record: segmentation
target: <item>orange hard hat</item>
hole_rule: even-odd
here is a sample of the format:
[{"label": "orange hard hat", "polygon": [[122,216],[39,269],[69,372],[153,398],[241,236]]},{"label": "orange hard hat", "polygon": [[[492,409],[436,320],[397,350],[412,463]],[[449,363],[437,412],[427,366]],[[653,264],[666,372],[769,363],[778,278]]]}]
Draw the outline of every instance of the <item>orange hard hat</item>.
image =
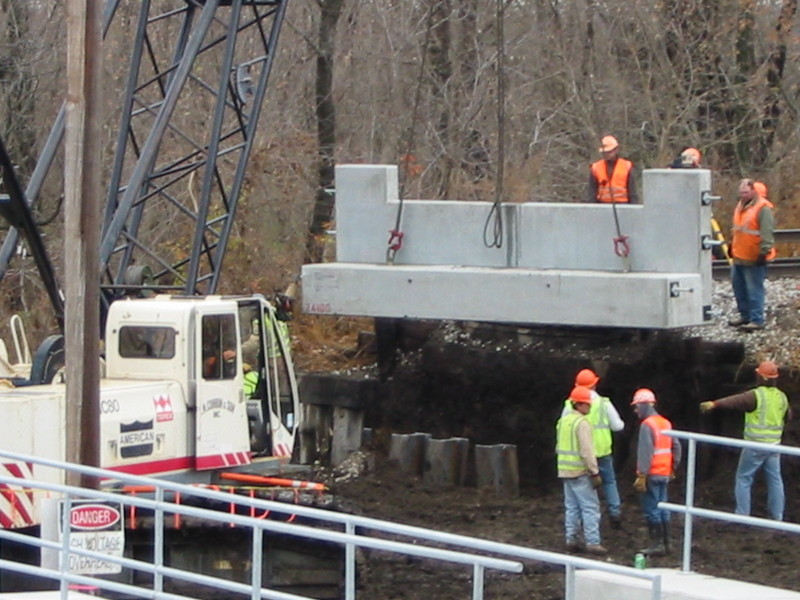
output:
[{"label": "orange hard hat", "polygon": [[592,395],[591,390],[585,387],[581,386],[575,386],[571,392],[569,398],[573,402],[577,403],[581,403],[592,404]]},{"label": "orange hard hat", "polygon": [[683,166],[699,167],[701,160],[701,154],[699,150],[693,147],[689,147],[684,150],[681,154],[681,161]]},{"label": "orange hard hat", "polygon": [[600,379],[593,370],[589,369],[583,369],[577,373],[575,381],[575,386],[591,387],[597,384]]},{"label": "orange hard hat", "polygon": [[768,198],[768,188],[763,182],[759,181],[755,181],[753,184],[753,188],[758,195],[763,198]]},{"label": "orange hard hat", "polygon": [[763,377],[768,379],[777,378],[779,374],[778,371],[778,366],[774,362],[770,361],[762,361],[755,370],[757,374]]},{"label": "orange hard hat", "polygon": [[619,142],[614,136],[610,135],[605,135],[601,140],[601,145],[598,152],[609,152],[614,150],[619,146]]},{"label": "orange hard hat", "polygon": [[634,393],[633,398],[631,405],[642,404],[653,404],[656,402],[656,398],[654,394],[650,389],[644,388],[640,388]]}]

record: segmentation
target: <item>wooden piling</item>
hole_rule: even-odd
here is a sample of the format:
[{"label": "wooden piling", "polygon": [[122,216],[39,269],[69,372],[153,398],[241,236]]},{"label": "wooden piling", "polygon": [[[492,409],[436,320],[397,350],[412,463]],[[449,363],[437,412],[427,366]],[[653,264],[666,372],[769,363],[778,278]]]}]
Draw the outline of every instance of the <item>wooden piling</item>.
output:
[{"label": "wooden piling", "polygon": [[492,488],[499,496],[515,497],[519,495],[519,479],[517,449],[515,445],[507,444],[499,444],[495,445],[475,445],[475,457],[477,484],[479,488]]}]

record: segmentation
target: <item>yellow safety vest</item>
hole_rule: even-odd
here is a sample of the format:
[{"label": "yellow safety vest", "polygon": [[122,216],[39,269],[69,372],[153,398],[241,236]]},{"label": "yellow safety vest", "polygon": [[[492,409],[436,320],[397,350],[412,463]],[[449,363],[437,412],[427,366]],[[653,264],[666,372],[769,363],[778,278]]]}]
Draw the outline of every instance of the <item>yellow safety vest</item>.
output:
[{"label": "yellow safety vest", "polygon": [[785,417],[788,407],[788,399],[782,391],[774,387],[766,386],[760,386],[754,390],[756,398],[756,408],[752,411],[744,414],[744,440],[773,444],[780,444],[784,426]]},{"label": "yellow safety vest", "polygon": [[288,328],[288,324],[285,321],[275,320],[275,329],[268,332],[267,341],[268,345],[267,350],[267,355],[269,358],[273,358],[282,356],[282,352],[281,347],[275,335],[275,330],[283,343],[283,347],[289,352],[291,340]]},{"label": "yellow safety vest", "polygon": [[556,434],[557,442],[556,446],[557,462],[557,467],[559,471],[581,471],[587,469],[580,455],[579,450],[576,429],[581,420],[585,420],[584,416],[575,412],[573,412],[560,418],[556,426]]},{"label": "yellow safety vest", "polygon": [[245,397],[248,398],[252,397],[255,393],[257,389],[259,378],[259,372],[255,370],[251,370],[244,374],[244,382],[243,386]]},{"label": "yellow safety vest", "polygon": [[[592,435],[594,451],[597,458],[601,458],[611,454],[613,441],[606,403],[610,403],[610,398],[599,396],[595,396],[590,406],[590,410],[586,417],[592,427]],[[565,402],[565,407],[571,409],[571,402],[568,398]]]}]

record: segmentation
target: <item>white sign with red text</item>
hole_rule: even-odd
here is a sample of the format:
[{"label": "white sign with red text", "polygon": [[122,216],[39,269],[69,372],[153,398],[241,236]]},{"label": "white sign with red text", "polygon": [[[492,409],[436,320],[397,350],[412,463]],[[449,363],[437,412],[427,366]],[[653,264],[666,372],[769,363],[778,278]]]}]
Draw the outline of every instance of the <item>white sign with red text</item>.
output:
[{"label": "white sign with red text", "polygon": [[[122,558],[125,545],[122,508],[119,503],[87,500],[73,500],[70,509],[70,548],[86,550]],[[113,562],[77,554],[69,554],[69,572],[77,574],[112,574],[121,572],[122,566]],[[66,504],[62,501],[59,512],[61,516],[58,523],[63,523],[63,514]]]}]

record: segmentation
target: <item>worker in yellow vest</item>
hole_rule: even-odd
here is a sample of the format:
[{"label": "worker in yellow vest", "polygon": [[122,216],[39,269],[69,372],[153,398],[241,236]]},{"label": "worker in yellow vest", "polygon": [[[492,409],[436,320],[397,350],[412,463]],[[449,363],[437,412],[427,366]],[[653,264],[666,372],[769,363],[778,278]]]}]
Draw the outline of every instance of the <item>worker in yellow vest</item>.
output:
[{"label": "worker in yellow vest", "polygon": [[556,428],[556,449],[558,476],[562,480],[564,493],[566,546],[569,551],[577,551],[582,549],[579,539],[581,524],[586,553],[604,555],[608,551],[601,545],[600,532],[600,512],[598,495],[596,490],[602,483],[597,464],[592,437],[592,428],[586,417],[592,404],[592,395],[590,389],[583,387],[575,387],[570,394],[571,410],[559,419]]},{"label": "worker in yellow vest", "polygon": [[[600,380],[599,376],[591,369],[583,369],[577,373],[575,380],[575,386],[587,387],[592,393],[592,401],[587,418],[592,426],[592,432],[594,447],[600,475],[602,479],[602,490],[607,506],[610,523],[613,528],[620,528],[622,523],[621,508],[621,499],[618,489],[615,472],[613,454],[613,432],[623,431],[625,425],[614,405],[608,397],[600,396],[595,389]],[[572,409],[571,400],[566,398],[562,416],[567,415]]]},{"label": "worker in yellow vest", "polygon": [[[779,374],[778,366],[773,361],[762,361],[755,370],[758,381],[758,387],[742,393],[711,401],[701,402],[700,407],[701,413],[708,413],[719,408],[744,411],[744,440],[776,445],[780,444],[786,419],[791,417],[791,412],[786,394],[776,387]],[[749,515],[751,508],[751,489],[756,472],[763,467],[766,478],[768,495],[767,507],[772,518],[779,521],[783,520],[785,500],[784,486],[781,473],[780,453],[742,448],[737,470],[735,488],[736,514]]]}]

